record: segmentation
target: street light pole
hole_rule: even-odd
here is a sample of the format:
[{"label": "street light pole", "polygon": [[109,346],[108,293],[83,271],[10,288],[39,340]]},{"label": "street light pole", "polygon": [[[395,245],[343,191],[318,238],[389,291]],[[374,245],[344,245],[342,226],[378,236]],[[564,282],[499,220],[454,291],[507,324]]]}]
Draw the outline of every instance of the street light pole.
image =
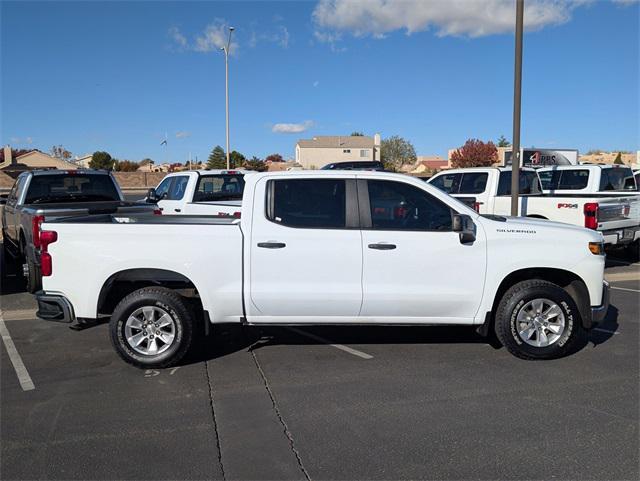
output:
[{"label": "street light pole", "polygon": [[232,32],[234,31],[234,27],[229,27],[228,41],[226,46],[221,47],[225,55],[225,85],[226,107],[226,167],[228,171],[230,168],[229,133],[229,97],[228,60],[231,38]]},{"label": "street light pole", "polygon": [[511,204],[511,216],[518,216],[519,176],[519,171],[521,163],[520,154],[520,132],[521,110],[521,91],[522,69],[523,18],[524,16],[524,0],[516,0],[516,17],[515,40],[515,57],[514,80],[514,99],[513,118],[512,159]]}]

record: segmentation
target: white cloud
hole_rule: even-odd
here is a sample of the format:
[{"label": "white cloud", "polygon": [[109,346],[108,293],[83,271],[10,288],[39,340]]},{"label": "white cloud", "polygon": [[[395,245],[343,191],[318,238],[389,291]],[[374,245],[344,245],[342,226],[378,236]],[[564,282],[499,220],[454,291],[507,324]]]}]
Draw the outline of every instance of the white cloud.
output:
[{"label": "white cloud", "polygon": [[[313,20],[318,29],[315,34],[316,39],[334,46],[340,39],[340,34],[346,32],[358,37],[367,36],[382,38],[388,33],[398,30],[405,30],[407,34],[433,29],[438,36],[457,36],[478,37],[512,32],[515,24],[515,2],[511,0],[400,0],[320,0],[313,12]],[[530,31],[564,23],[570,20],[573,9],[595,0],[530,0],[525,3],[525,28]]]},{"label": "white cloud", "polygon": [[260,42],[267,42],[276,44],[283,48],[288,48],[291,35],[285,26],[279,25],[275,31],[259,33],[252,31],[248,43],[249,47],[253,48]]},{"label": "white cloud", "polygon": [[190,137],[191,136],[191,132],[185,131],[180,131],[176,132],[175,136],[177,139]]},{"label": "white cloud", "polygon": [[174,26],[169,28],[168,33],[170,37],[181,50],[187,47],[187,39],[180,31],[178,27]]},{"label": "white cloud", "polygon": [[299,133],[303,132],[307,130],[313,126],[313,121],[308,120],[301,123],[280,123],[274,124],[272,128],[272,132],[277,133]]},{"label": "white cloud", "polygon": [[[209,24],[205,29],[202,34],[196,37],[193,50],[204,53],[219,49],[227,45],[228,37],[228,30],[223,21],[218,19],[213,23]],[[230,53],[234,53],[237,50],[238,46],[237,42],[232,41],[229,49]]]},{"label": "white cloud", "polygon": [[[221,19],[216,19],[214,22],[206,26],[202,33],[196,36],[193,42],[189,42],[188,38],[181,32],[179,28],[174,26],[169,28],[168,34],[172,41],[175,48],[180,51],[188,50],[205,53],[220,49],[222,47],[227,45],[229,31],[225,22]],[[238,50],[238,43],[232,40],[229,50],[231,55]]]},{"label": "white cloud", "polygon": [[16,137],[12,137],[9,139],[12,144],[25,144],[29,145],[33,143],[33,141],[32,137],[28,137],[20,138]]}]

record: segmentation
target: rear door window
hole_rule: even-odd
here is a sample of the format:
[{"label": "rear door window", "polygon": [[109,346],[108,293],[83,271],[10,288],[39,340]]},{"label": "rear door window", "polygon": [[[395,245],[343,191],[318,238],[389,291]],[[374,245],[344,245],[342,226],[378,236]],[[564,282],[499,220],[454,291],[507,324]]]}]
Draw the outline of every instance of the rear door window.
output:
[{"label": "rear door window", "polygon": [[629,168],[611,168],[607,169],[601,169],[601,177],[599,189],[601,191],[635,190],[636,190],[636,186],[632,170]]},{"label": "rear door window", "polygon": [[452,213],[449,207],[425,191],[404,182],[369,180],[368,185],[372,229],[377,230],[443,231],[450,231],[452,227]]},{"label": "rear door window", "polygon": [[291,179],[289,180],[271,180],[268,184],[268,193],[267,218],[273,222],[285,226],[299,228],[346,228],[346,185],[344,179]]},{"label": "rear door window", "polygon": [[[537,194],[541,192],[540,184],[537,173],[532,171],[520,171],[519,176],[519,194],[525,195],[530,194]],[[497,195],[511,195],[511,170],[506,171],[501,171],[500,174]]]},{"label": "rear door window", "polygon": [[580,190],[587,187],[589,178],[589,171],[585,169],[576,170],[570,169],[572,170],[553,170],[541,172],[539,174],[543,189],[548,190]]},{"label": "rear door window", "polygon": [[447,193],[452,194],[458,193],[459,188],[462,174],[458,173],[451,173],[449,174],[443,174],[437,177],[430,182],[432,185]]},{"label": "rear door window", "polygon": [[461,180],[458,193],[462,194],[479,194],[485,192],[488,177],[488,173],[475,172],[470,173],[464,173]]}]

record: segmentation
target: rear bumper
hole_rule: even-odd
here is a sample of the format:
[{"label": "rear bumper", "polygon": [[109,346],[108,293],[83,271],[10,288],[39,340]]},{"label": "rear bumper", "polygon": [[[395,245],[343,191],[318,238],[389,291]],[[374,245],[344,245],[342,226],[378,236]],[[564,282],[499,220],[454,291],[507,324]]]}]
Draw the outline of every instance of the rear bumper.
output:
[{"label": "rear bumper", "polygon": [[604,243],[610,245],[623,245],[628,244],[636,240],[640,239],[640,226],[635,226],[631,227],[625,228],[601,231],[603,235],[604,239]]},{"label": "rear bumper", "polygon": [[36,312],[36,316],[41,319],[50,321],[70,323],[76,320],[73,307],[69,301],[64,296],[55,294],[48,294],[43,291],[38,291],[36,294],[36,298],[38,305],[38,311]]},{"label": "rear bumper", "polygon": [[609,307],[610,301],[610,290],[608,281],[603,281],[602,302],[600,306],[592,306],[590,310],[590,319],[584,321],[584,327],[588,329],[593,327],[599,323],[601,323],[605,317]]}]

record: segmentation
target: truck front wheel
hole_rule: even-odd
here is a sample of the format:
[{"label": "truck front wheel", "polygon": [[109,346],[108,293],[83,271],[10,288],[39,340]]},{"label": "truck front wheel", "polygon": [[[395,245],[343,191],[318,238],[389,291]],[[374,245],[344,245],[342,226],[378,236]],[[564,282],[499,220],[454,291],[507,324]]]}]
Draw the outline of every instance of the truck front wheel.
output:
[{"label": "truck front wheel", "polygon": [[499,303],[495,320],[495,329],[497,337],[510,353],[520,358],[530,360],[559,358],[571,353],[578,349],[585,338],[585,331],[581,324],[579,311],[572,297],[560,286],[544,280],[529,280],[517,283],[506,291]]},{"label": "truck front wheel", "polygon": [[110,324],[111,341],[120,357],[127,362],[140,368],[167,368],[179,362],[189,349],[192,341],[193,323],[193,316],[180,295],[169,289],[158,287],[147,287],[135,291],[124,298],[116,307],[111,317]]}]

